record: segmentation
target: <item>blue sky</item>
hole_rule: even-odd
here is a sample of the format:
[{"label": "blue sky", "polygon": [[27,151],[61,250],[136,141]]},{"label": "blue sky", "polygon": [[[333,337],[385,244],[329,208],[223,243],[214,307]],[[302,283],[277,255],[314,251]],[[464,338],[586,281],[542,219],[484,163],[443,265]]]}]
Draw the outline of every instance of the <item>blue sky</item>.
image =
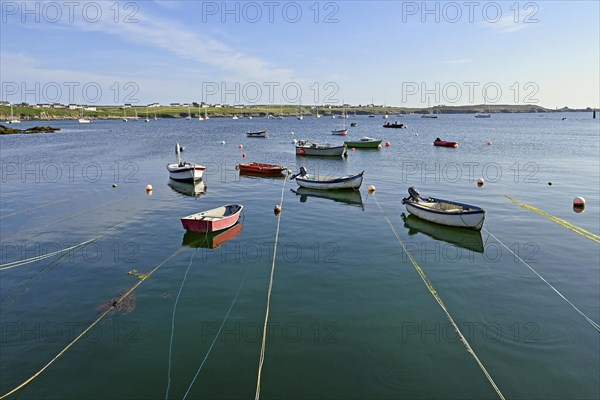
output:
[{"label": "blue sky", "polygon": [[75,1],[1,1],[0,64],[3,101],[36,103],[50,102],[100,104],[206,101],[212,103],[341,103],[402,105],[415,107],[429,104],[466,105],[486,102],[506,104],[536,104],[551,108],[567,106],[575,108],[600,106],[600,10],[598,1],[501,2],[343,1],[332,2],[296,1],[223,2],[219,1]]}]

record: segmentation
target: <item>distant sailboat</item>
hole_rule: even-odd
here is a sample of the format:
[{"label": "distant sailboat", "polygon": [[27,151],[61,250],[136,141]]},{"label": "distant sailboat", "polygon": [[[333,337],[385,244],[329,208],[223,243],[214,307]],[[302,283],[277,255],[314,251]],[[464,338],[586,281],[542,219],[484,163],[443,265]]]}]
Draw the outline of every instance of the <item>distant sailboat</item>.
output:
[{"label": "distant sailboat", "polygon": [[154,120],[158,120],[156,111],[154,111]]},{"label": "distant sailboat", "polygon": [[428,113],[425,113],[421,115],[421,118],[429,118],[434,119],[438,118],[437,115],[433,114],[433,113],[430,109],[430,102],[428,98]]},{"label": "distant sailboat", "polygon": [[[475,118],[491,118],[491,114],[489,112],[489,107],[486,107],[486,112],[478,113],[475,114]],[[484,101],[484,106],[486,106],[485,102]]]},{"label": "distant sailboat", "polygon": [[372,97],[371,113],[369,116],[369,118],[373,118],[375,117],[374,110],[374,101]]},{"label": "distant sailboat", "polygon": [[199,105],[199,114],[198,119],[199,121],[203,121],[205,118],[202,116],[201,111],[202,111],[201,109],[201,105]]},{"label": "distant sailboat", "polygon": [[146,115],[145,122],[149,122],[150,121],[149,118],[149,114],[148,116],[149,110],[148,112],[148,107],[146,107]]},{"label": "distant sailboat", "polygon": [[319,114],[319,110],[317,105],[316,109],[316,113],[315,117],[317,118],[321,118],[321,115]]},{"label": "distant sailboat", "polygon": [[128,121],[126,114],[126,108],[124,105],[123,110],[124,112],[123,121],[126,122]]},{"label": "distant sailboat", "polygon": [[192,119],[191,116],[191,109],[189,105],[188,106],[188,117],[187,115],[186,120],[190,120]]},{"label": "distant sailboat", "polygon": [[299,116],[297,116],[298,121],[299,120],[303,120],[302,107],[301,103],[300,102],[299,111]]},{"label": "distant sailboat", "polygon": [[90,123],[91,121],[91,120],[84,117],[83,112],[83,108],[81,108],[80,111],[80,118],[78,120],[79,123],[82,124]]},{"label": "distant sailboat", "polygon": [[21,121],[14,117],[13,110],[13,106],[12,104],[10,105],[11,111],[11,116],[9,120],[5,122],[7,122],[9,124],[14,124],[21,123]]}]

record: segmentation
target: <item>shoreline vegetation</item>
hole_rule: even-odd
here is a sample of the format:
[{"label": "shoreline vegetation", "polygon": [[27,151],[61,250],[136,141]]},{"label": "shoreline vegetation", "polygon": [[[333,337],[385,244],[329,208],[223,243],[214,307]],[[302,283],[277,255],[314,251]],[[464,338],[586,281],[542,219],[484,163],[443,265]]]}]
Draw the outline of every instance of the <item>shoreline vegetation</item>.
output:
[{"label": "shoreline vegetation", "polygon": [[[257,105],[232,107],[212,107],[204,108],[200,111],[197,106],[191,108],[191,117],[197,119],[206,115],[211,118],[230,118],[234,116],[242,117],[295,116],[299,114],[301,108],[303,116],[330,116],[341,115],[345,112],[349,115],[368,115],[372,113],[381,116],[388,114],[391,118],[395,115],[422,114],[426,113],[445,114],[508,113],[541,113],[564,112],[592,112],[593,108],[579,109],[571,109],[567,107],[559,109],[549,109],[535,105],[483,105],[447,106],[443,105],[426,108],[418,108],[373,106],[369,105],[344,107],[340,106],[304,106],[300,107],[296,105]],[[155,117],[160,118],[188,118],[188,106],[160,106],[156,107],[136,106],[127,107],[119,106],[95,106],[96,111],[82,111],[85,117],[91,119],[123,119],[125,115],[129,119],[145,119],[146,115],[151,119]],[[82,113],[81,109],[54,108],[40,108],[32,106],[13,105],[13,116],[23,121],[40,120],[76,120],[81,118]],[[0,108],[0,122],[7,121],[11,115],[11,107],[3,104]]]}]

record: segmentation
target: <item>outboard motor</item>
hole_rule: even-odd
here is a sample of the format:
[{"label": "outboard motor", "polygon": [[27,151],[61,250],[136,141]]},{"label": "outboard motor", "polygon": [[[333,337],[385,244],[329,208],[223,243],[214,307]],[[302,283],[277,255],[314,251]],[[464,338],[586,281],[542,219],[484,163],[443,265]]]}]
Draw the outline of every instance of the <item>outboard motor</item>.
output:
[{"label": "outboard motor", "polygon": [[301,176],[303,177],[307,175],[308,175],[308,173],[305,167],[301,166],[300,168],[300,172],[291,176],[290,179],[291,180],[295,179],[297,176]]},{"label": "outboard motor", "polygon": [[402,199],[402,204],[404,204],[407,202],[416,202],[420,200],[420,194],[418,190],[414,187],[409,187],[408,191],[409,193],[409,197],[405,198]]},{"label": "outboard motor", "polygon": [[418,190],[414,187],[409,187],[408,191],[410,196],[414,201],[418,201],[420,198],[420,194]]}]

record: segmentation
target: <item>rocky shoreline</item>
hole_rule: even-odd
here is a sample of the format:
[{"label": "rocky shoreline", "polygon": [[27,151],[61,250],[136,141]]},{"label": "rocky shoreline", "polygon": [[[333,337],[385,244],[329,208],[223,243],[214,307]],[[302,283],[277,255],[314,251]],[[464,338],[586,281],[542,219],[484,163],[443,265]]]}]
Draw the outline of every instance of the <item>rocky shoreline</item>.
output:
[{"label": "rocky shoreline", "polygon": [[49,126],[38,126],[30,128],[23,129],[10,128],[0,124],[0,134],[27,134],[46,133],[50,133],[60,131],[60,128],[57,128]]}]

